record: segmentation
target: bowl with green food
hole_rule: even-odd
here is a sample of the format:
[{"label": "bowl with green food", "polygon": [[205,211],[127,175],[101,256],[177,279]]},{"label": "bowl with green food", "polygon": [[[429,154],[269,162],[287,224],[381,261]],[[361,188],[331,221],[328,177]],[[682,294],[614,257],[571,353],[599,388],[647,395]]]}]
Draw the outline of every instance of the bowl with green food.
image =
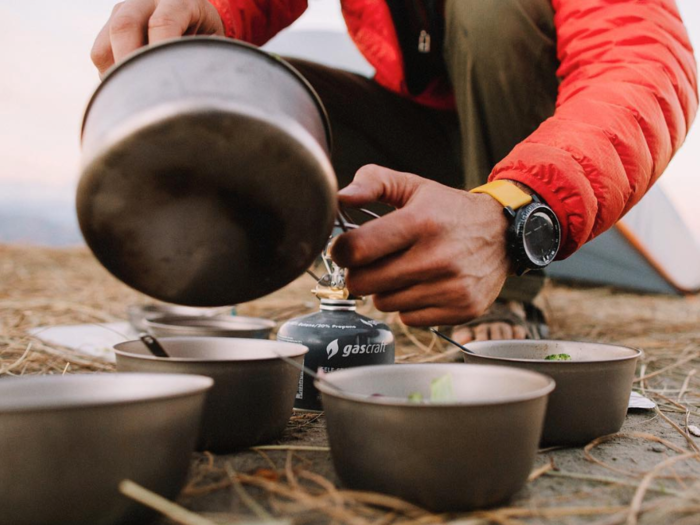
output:
[{"label": "bowl with green food", "polygon": [[621,346],[607,344],[548,340],[513,340],[503,341],[471,342],[467,346],[472,353],[463,352],[464,361],[469,364],[501,365],[534,371],[548,375],[556,381],[556,388],[550,397],[542,438],[542,446],[583,446],[598,437],[619,431],[625,419],[637,362],[641,354],[639,350]]},{"label": "bowl with green food", "polygon": [[340,481],[350,489],[390,494],[436,512],[461,511],[492,506],[506,501],[524,485],[531,470],[538,449],[548,394],[554,389],[554,381],[549,377],[528,371],[496,366],[473,366],[458,364],[403,364],[357,367],[324,374],[315,384],[322,395],[333,462]]}]

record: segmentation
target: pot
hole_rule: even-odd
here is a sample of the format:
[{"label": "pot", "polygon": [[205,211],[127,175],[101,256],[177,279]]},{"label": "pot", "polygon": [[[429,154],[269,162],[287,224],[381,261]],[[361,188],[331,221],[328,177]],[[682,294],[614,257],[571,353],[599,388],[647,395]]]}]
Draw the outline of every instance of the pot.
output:
[{"label": "pot", "polygon": [[214,386],[207,397],[198,449],[216,452],[229,452],[241,448],[269,442],[279,438],[291,416],[295,397],[298,391],[299,370],[279,358],[279,353],[301,364],[308,349],[303,345],[266,340],[213,337],[170,337],[158,339],[171,358],[154,357],[141,341],[130,341],[114,345],[117,361],[117,371],[124,372],[196,374],[214,378]]},{"label": "pot", "polygon": [[135,305],[129,306],[127,310],[128,319],[133,329],[139,332],[145,332],[147,329],[145,325],[145,321],[168,316],[197,317],[208,317],[218,315],[225,315],[231,312],[232,307],[212,308],[198,308],[169,304],[164,304]]},{"label": "pot", "polygon": [[274,321],[261,318],[238,316],[202,316],[198,317],[188,316],[166,316],[143,321],[147,332],[156,337],[193,336],[229,337],[238,338],[268,339],[272,330],[275,326]]},{"label": "pot", "polygon": [[[351,368],[327,374],[315,384],[322,393],[332,457],[337,474],[345,486],[353,490],[374,491],[390,494],[437,512],[464,511],[503,503],[524,486],[536,457],[548,395],[554,389],[554,381],[540,374],[496,366],[483,367],[458,364],[403,364]],[[431,382],[450,374],[454,388],[454,399],[444,403],[417,403],[409,401],[409,395],[418,392],[425,400],[430,397]]]},{"label": "pot", "polygon": [[162,301],[191,306],[223,306],[248,301],[273,292],[295,279],[310,265],[328,241],[336,212],[336,179],[328,157],[330,149],[330,131],[326,113],[316,93],[298,72],[284,60],[238,41],[213,37],[187,37],[140,49],[111,70],[93,96],[85,115],[82,136],[82,171],[77,194],[78,219],[84,238],[99,261],[116,277],[137,290]]},{"label": "pot", "polygon": [[169,499],[174,499],[184,485],[199,429],[206,391],[212,386],[212,379],[189,375],[86,374],[78,375],[13,378],[0,380],[0,523],[15,525],[102,525],[151,523],[155,513],[121,494],[117,488],[122,480],[129,479]]},{"label": "pot", "polygon": [[[469,348],[474,354],[463,352],[464,362],[472,364],[499,365],[520,368],[548,375],[556,381],[556,389],[550,396],[542,437],[542,446],[583,446],[598,437],[618,432],[625,420],[637,362],[642,353],[638,350],[615,345],[566,341],[528,340],[469,342]],[[569,354],[571,361],[552,361],[543,359],[552,354]]]}]

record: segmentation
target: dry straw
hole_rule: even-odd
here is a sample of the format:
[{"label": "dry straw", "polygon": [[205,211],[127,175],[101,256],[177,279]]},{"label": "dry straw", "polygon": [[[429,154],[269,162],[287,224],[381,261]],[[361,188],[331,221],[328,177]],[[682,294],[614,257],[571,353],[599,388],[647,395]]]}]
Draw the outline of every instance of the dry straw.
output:
[{"label": "dry straw", "polygon": [[[240,502],[238,514],[226,514],[227,523],[256,520],[265,524],[284,516],[302,523],[344,523],[356,525],[426,525],[438,523],[464,524],[593,523],[600,525],[623,525],[669,523],[688,525],[700,523],[700,441],[689,429],[700,424],[700,379],[696,371],[700,366],[700,297],[641,296],[602,289],[569,288],[549,285],[539,300],[550,319],[554,338],[618,343],[645,350],[634,386],[658,403],[658,410],[617,435],[600,438],[581,450],[548,449],[540,454],[526,491],[505,507],[458,516],[436,515],[387,495],[342,490],[333,474],[323,430],[323,418],[317,415],[294,415],[284,442],[225,457],[208,454],[195,458],[189,482],[181,497],[180,505],[207,508],[208,500],[230,491],[231,502]],[[38,327],[82,323],[100,324],[124,319],[127,305],[149,301],[111,278],[84,249],[60,250],[0,246],[0,376],[113,371],[113,365],[47,344],[27,332]],[[432,333],[402,326],[395,315],[384,316],[366,303],[360,310],[389,321],[397,337],[397,362],[434,362],[455,360],[459,355],[446,349]],[[304,277],[274,295],[240,307],[243,314],[276,317],[280,320],[312,311],[316,306],[308,291],[313,282]],[[178,523],[222,523],[220,519],[176,513],[170,516]],[[125,490],[133,496],[144,493],[127,484]],[[631,450],[632,458],[615,461]],[[637,465],[635,455],[647,459]]]}]

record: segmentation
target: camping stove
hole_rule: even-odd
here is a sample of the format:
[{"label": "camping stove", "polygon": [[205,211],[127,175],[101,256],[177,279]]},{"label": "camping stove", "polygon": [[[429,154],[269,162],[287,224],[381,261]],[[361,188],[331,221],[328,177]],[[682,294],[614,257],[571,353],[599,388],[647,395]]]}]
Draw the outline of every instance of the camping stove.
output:
[{"label": "camping stove", "polygon": [[[338,267],[330,258],[327,247],[321,256],[327,272],[318,282],[316,288],[313,292],[320,300],[320,310],[312,314],[291,319],[279,328],[277,340],[302,344],[310,349],[304,360],[304,365],[314,371],[330,372],[335,370],[361,366],[394,363],[394,337],[388,325],[383,322],[357,313],[357,302],[362,299],[350,296],[345,284],[345,269]],[[315,411],[322,410],[320,394],[313,383],[313,379],[301,372],[294,408]]]}]

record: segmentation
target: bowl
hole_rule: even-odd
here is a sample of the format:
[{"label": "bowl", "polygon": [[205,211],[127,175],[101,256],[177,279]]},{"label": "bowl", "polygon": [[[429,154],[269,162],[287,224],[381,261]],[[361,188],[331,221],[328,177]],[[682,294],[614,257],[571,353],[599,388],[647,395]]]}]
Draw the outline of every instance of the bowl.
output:
[{"label": "bowl", "polygon": [[12,378],[0,380],[0,506],[2,510],[1,523],[16,525],[103,525],[146,522],[154,513],[119,493],[118,486],[122,480],[129,479],[169,499],[175,498],[184,484],[197,437],[205,394],[212,384],[210,378],[188,375],[87,374],[78,375]]},{"label": "bowl", "polygon": [[275,440],[282,434],[291,415],[295,398],[299,388],[299,370],[279,358],[278,353],[301,364],[308,347],[297,344],[263,340],[208,337],[177,337],[158,339],[171,358],[159,358],[152,355],[140,341],[123,342],[115,346],[118,372],[179,373],[204,375],[213,378],[215,382],[205,405],[202,430],[198,449],[225,452]]},{"label": "bowl", "polygon": [[[555,388],[553,379],[532,372],[503,367],[454,364],[404,364],[361,367],[332,372],[324,376],[326,381],[317,381],[316,386],[322,393],[332,457],[337,474],[345,486],[352,489],[390,494],[437,512],[462,511],[491,506],[506,501],[524,485],[531,471],[536,454],[546,407],[547,395]],[[454,386],[454,402],[436,404],[411,403],[407,398],[412,392],[420,392],[427,399],[432,381],[449,374]]]},{"label": "bowl", "polygon": [[[469,343],[467,347],[478,355],[463,353],[465,363],[510,366],[546,374],[556,380],[556,388],[549,401],[542,439],[542,446],[581,446],[598,437],[619,431],[625,419],[637,362],[642,352],[627,347],[605,344],[562,341],[533,340],[495,341]],[[548,361],[544,359],[547,355],[569,353],[572,361]]]},{"label": "bowl", "polygon": [[148,333],[157,337],[195,336],[264,339],[268,339],[272,330],[276,325],[274,321],[261,318],[238,316],[166,316],[144,321],[144,325]]},{"label": "bowl", "polygon": [[198,308],[171,304],[163,303],[158,304],[134,305],[128,307],[127,312],[128,318],[131,325],[137,332],[145,332],[146,328],[144,320],[167,316],[192,316],[196,317],[220,315],[226,313],[226,310],[230,311],[234,307],[216,308]]}]

